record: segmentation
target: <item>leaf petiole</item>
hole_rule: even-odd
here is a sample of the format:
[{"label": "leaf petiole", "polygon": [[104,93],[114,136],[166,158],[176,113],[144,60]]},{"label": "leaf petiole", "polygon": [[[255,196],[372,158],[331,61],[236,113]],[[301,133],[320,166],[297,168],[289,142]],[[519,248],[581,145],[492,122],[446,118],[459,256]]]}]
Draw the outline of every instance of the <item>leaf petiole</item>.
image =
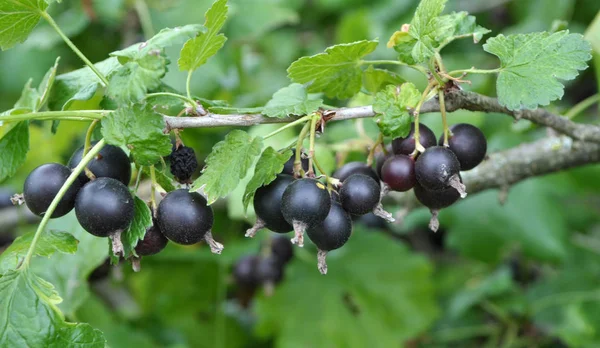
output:
[{"label": "leaf petiole", "polygon": [[312,116],[308,115],[300,118],[283,126],[272,132],[264,136],[263,139],[267,139],[279,133],[288,128],[295,126],[304,122],[308,120]]},{"label": "leaf petiole", "polygon": [[310,128],[309,147],[309,151],[308,174],[309,178],[314,176],[314,171],[313,166],[314,158],[315,150],[314,152],[315,142],[316,128],[317,120],[319,119],[319,115],[318,114],[314,114],[310,116],[311,118]]},{"label": "leaf petiole", "polygon": [[421,66],[417,65],[410,65],[400,61],[396,60],[363,60],[359,62],[362,65],[372,64],[375,65],[385,65],[383,64],[397,65],[404,66],[415,70],[420,72],[425,75],[427,75],[427,72],[425,68]]},{"label": "leaf petiole", "polygon": [[87,110],[83,111],[53,111],[35,112],[13,115],[0,116],[0,122],[7,123],[18,122],[28,120],[62,120],[83,121],[98,120],[102,118],[104,114],[110,112],[106,110]]},{"label": "leaf petiole", "polygon": [[193,99],[179,94],[167,92],[158,92],[154,93],[150,93],[145,96],[145,99],[164,96],[179,99],[190,104],[190,105],[195,107],[198,105],[197,104]]},{"label": "leaf petiole", "polygon": [[498,73],[502,70],[501,68],[493,69],[477,69],[473,67],[474,68],[459,70],[455,70],[448,73],[448,75],[452,76],[455,75],[462,75],[470,73],[483,74],[491,74]]}]

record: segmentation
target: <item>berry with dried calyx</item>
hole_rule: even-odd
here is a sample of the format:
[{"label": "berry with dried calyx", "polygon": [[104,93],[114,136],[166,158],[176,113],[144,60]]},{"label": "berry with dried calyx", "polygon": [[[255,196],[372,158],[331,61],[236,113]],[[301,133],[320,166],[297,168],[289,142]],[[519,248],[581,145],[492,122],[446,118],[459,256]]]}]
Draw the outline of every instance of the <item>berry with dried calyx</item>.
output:
[{"label": "berry with dried calyx", "polygon": [[412,189],[416,183],[415,168],[415,163],[413,159],[406,155],[395,155],[387,159],[382,168],[382,181],[387,184],[391,190],[403,192]]},{"label": "berry with dried calyx", "polygon": [[313,225],[307,229],[307,234],[310,239],[318,248],[318,268],[321,274],[327,274],[327,269],[326,258],[327,252],[341,247],[347,242],[351,235],[352,231],[352,221],[350,215],[343,209],[341,205],[337,203],[333,203],[325,220],[317,224]]},{"label": "berry with dried calyx", "polygon": [[291,183],[295,181],[292,175],[278,174],[275,180],[267,185],[261,187],[256,191],[253,202],[255,211],[257,216],[257,220],[253,227],[247,230],[246,237],[253,237],[257,231],[264,227],[269,229],[274,232],[281,233],[287,233],[294,229],[285,219],[281,211],[282,199],[283,193]]},{"label": "berry with dried calyx", "polygon": [[[482,162],[486,155],[487,149],[487,141],[480,129],[472,125],[462,123],[464,124],[457,124],[450,127],[450,135],[448,139],[448,147],[456,156],[460,164],[461,171],[466,171],[474,168]],[[444,140],[443,135],[439,140],[439,145],[443,145]]]},{"label": "berry with dried calyx", "polygon": [[[115,179],[123,183],[124,185],[128,185],[131,179],[131,166],[129,158],[125,152],[120,147],[108,144],[107,143],[100,151],[88,164],[87,167],[96,178],[107,177]],[[68,165],[72,170],[81,162],[83,155],[84,148],[83,146],[76,150],[73,154],[69,161]],[[83,171],[79,176],[83,186],[86,183],[90,180]],[[91,146],[95,146],[97,142],[92,142]]]},{"label": "berry with dried calyx", "polygon": [[[66,166],[56,163],[48,163],[35,168],[28,176],[25,181],[23,197],[28,208],[35,214],[39,216],[43,216],[60,190],[71,174],[71,170]],[[82,185],[79,180],[75,180],[61,199],[50,218],[57,218],[66,215],[74,208],[77,195]]]},{"label": "berry with dried calyx", "polygon": [[435,146],[428,149],[417,158],[415,165],[415,173],[418,183],[426,189],[433,191],[438,191],[447,189],[448,187],[452,187],[458,191],[462,198],[466,196],[465,187],[460,180],[459,174],[460,168],[460,163],[452,151],[446,147]]},{"label": "berry with dried calyx", "polygon": [[347,212],[353,215],[362,215],[373,211],[380,201],[380,186],[371,177],[361,174],[353,174],[344,181],[339,192],[342,206]]}]

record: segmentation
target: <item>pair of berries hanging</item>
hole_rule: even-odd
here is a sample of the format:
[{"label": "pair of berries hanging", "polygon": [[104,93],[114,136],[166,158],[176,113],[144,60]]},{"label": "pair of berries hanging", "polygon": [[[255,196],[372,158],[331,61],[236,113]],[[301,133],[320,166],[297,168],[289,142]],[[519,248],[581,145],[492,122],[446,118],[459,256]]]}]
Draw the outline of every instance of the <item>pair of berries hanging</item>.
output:
[{"label": "pair of berries hanging", "polygon": [[412,123],[410,132],[406,137],[393,139],[392,144],[393,153],[386,157],[382,156],[378,158],[378,166],[382,180],[391,190],[403,192],[414,188],[415,196],[422,204],[430,209],[432,216],[429,228],[435,232],[439,227],[439,222],[437,218],[439,210],[450,206],[460,198],[466,197],[466,189],[460,176],[460,171],[472,170],[484,160],[487,150],[487,141],[480,129],[468,124],[457,124],[450,127],[448,140],[446,145],[443,136],[437,141],[434,132],[423,124],[419,124],[419,142],[425,148],[424,152],[419,154],[415,149],[415,125]]}]

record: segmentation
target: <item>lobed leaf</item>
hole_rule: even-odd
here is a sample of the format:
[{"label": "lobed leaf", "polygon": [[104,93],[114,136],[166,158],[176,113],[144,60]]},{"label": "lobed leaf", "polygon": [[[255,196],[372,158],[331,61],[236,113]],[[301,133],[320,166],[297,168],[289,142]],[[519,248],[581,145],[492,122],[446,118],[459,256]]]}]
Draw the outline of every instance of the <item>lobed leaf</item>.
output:
[{"label": "lobed leaf", "polygon": [[205,15],[205,26],[208,30],[202,33],[186,42],[181,50],[180,57],[178,61],[179,69],[190,71],[195,70],[202,65],[222,48],[227,38],[222,34],[217,34],[223,26],[227,16],[228,7],[227,0],[216,0]]},{"label": "lobed leaf", "polygon": [[285,151],[283,154],[278,152],[269,146],[262,153],[256,165],[253,176],[247,185],[243,197],[243,203],[244,211],[246,211],[249,204],[254,198],[256,190],[263,186],[267,185],[276,179],[277,175],[283,171],[284,165],[290,157],[290,151]]},{"label": "lobed leaf", "polygon": [[434,55],[435,49],[435,38],[438,28],[438,23],[437,18],[442,12],[445,6],[447,0],[422,0],[419,4],[410,25],[408,32],[416,41],[412,49],[412,58],[418,63],[425,61]]},{"label": "lobed leaf", "polygon": [[399,85],[405,82],[405,80],[395,73],[387,70],[373,68],[373,66],[369,66],[363,73],[362,79],[364,88],[370,93],[374,94],[378,92],[384,88],[388,85]]},{"label": "lobed leaf", "polygon": [[303,85],[296,83],[290,85],[281,89],[274,93],[271,100],[269,100],[263,109],[263,112],[266,116],[271,117],[283,118],[292,115],[306,115],[315,112],[323,103],[322,99],[309,99],[308,93]]},{"label": "lobed leaf", "polygon": [[368,41],[363,40],[352,43],[338,45],[327,48],[324,53],[320,53],[313,56],[301,58],[291,64],[287,71],[290,79],[294,82],[305,84],[309,84],[308,89],[309,92],[323,92],[327,96],[331,98],[345,99],[351,97],[360,90],[362,83],[362,71],[360,68],[360,59],[374,51],[377,48],[378,40]]},{"label": "lobed leaf", "polygon": [[108,96],[119,103],[135,102],[143,99],[148,90],[156,88],[160,86],[162,77],[166,74],[167,68],[167,59],[160,55],[147,55],[141,58],[127,62],[116,70],[110,79],[107,91]]},{"label": "lobed leaf", "polygon": [[121,240],[124,247],[124,257],[127,258],[132,255],[138,256],[135,252],[135,248],[137,245],[138,241],[143,239],[146,233],[146,230],[153,225],[152,212],[146,203],[136,195],[132,193],[134,197],[134,216],[131,224],[121,235]]},{"label": "lobed leaf", "polygon": [[45,11],[48,5],[44,0],[6,0],[0,2],[0,49],[5,50],[9,49],[19,43],[24,42],[37,24],[41,18],[41,14]]},{"label": "lobed leaf", "polygon": [[591,58],[591,45],[579,34],[571,34],[567,31],[562,31],[551,34],[547,32],[531,33],[532,34],[501,35],[488,39],[483,46],[484,50],[497,56],[500,60],[501,64],[496,85],[499,103],[511,110],[526,109],[533,109],[540,105],[547,105],[552,101],[562,98],[565,86],[557,80],[572,80],[578,75],[578,71],[587,68],[586,62]]},{"label": "lobed leaf", "polygon": [[0,139],[0,182],[14,175],[19,167],[25,162],[26,156],[29,149],[29,131],[28,122],[24,121],[25,122],[19,122]]},{"label": "lobed leaf", "polygon": [[102,134],[109,144],[120,146],[127,146],[131,151],[132,156],[135,162],[139,165],[148,166],[157,163],[161,157],[169,155],[171,152],[172,146],[168,135],[163,132],[165,126],[163,117],[153,111],[150,105],[145,105],[135,104],[118,109],[102,119]]},{"label": "lobed leaf", "polygon": [[380,91],[375,95],[375,99],[373,105],[373,110],[383,116],[376,120],[381,132],[386,136],[393,137],[404,137],[410,132],[411,118],[409,112],[409,108],[414,108],[420,100],[421,95],[417,88],[411,83],[405,83],[400,86],[396,86],[388,85],[385,90]]},{"label": "lobed leaf", "polygon": [[219,197],[224,197],[236,188],[240,180],[245,177],[247,172],[251,167],[255,160],[260,154],[262,146],[262,137],[252,137],[246,132],[239,130],[233,130],[226,136],[224,140],[216,143],[206,160],[206,166],[201,175],[193,184],[191,190],[196,190],[203,189],[209,203],[210,204],[214,203]]}]

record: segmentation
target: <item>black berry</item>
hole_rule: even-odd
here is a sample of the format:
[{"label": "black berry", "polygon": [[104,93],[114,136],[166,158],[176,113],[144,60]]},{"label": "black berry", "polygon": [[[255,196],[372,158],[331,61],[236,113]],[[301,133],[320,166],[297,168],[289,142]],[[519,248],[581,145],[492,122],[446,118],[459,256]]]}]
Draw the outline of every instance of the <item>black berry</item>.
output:
[{"label": "black berry", "polygon": [[253,288],[260,284],[257,275],[257,265],[260,259],[259,256],[253,255],[248,255],[239,259],[235,264],[233,270],[233,276],[237,284],[243,287]]},{"label": "black berry", "polygon": [[427,189],[436,191],[443,190],[451,186],[456,179],[460,169],[460,165],[457,158],[451,150],[444,147],[437,146],[429,148],[417,158],[415,165],[415,172],[417,180],[421,186]]},{"label": "black berry", "polygon": [[[412,123],[410,133],[406,137],[400,138],[395,138],[392,142],[392,148],[394,153],[397,154],[411,155],[415,150],[414,127],[414,123]],[[419,123],[419,134],[420,138],[419,140],[421,144],[424,148],[428,148],[436,145],[437,142],[436,137],[432,130],[422,123]]]},{"label": "black berry", "polygon": [[[450,127],[451,134],[448,139],[448,144],[449,148],[456,156],[460,164],[460,167],[462,171],[473,169],[482,162],[485,157],[487,150],[487,141],[480,129],[469,124],[457,124]],[[443,145],[443,135],[439,140],[439,145]]]},{"label": "black berry", "polygon": [[138,241],[138,244],[136,245],[135,250],[138,256],[148,256],[156,254],[163,250],[166,246],[169,240],[161,233],[158,223],[154,218],[153,226],[147,228],[146,233],[143,239]]},{"label": "black berry", "polygon": [[[288,160],[284,165],[284,168],[281,174],[294,175],[294,165],[296,150],[297,149],[293,148],[291,157]],[[303,152],[303,155],[301,159],[301,166],[304,171],[308,171],[309,162],[308,158],[304,158],[305,154]]]},{"label": "black berry", "polygon": [[[27,206],[33,213],[40,216],[44,215],[53,200],[71,173],[70,169],[63,165],[55,163],[44,164],[34,169],[28,176],[25,181],[24,188],[24,199]],[[81,182],[75,180],[60,201],[53,213],[51,217],[55,218],[63,216],[70,212],[74,207],[77,195],[81,187]]]},{"label": "black berry", "polygon": [[84,229],[95,236],[106,237],[112,234],[126,229],[132,221],[134,214],[134,201],[132,196],[127,187],[121,182],[112,178],[105,177],[101,177],[84,185],[78,193],[75,204],[75,210],[78,221]]},{"label": "black berry", "polygon": [[254,207],[257,217],[261,219],[265,224],[265,226],[272,231],[280,233],[285,233],[291,231],[293,228],[285,219],[281,211],[282,199],[283,194],[287,187],[295,180],[292,176],[284,174],[279,174],[275,180],[267,185],[260,188],[256,191],[254,198]]},{"label": "black berry", "polygon": [[256,275],[258,280],[262,283],[267,285],[274,284],[280,282],[283,278],[283,268],[281,263],[276,258],[272,257],[266,257],[258,260],[256,267]]},{"label": "black berry", "polygon": [[211,207],[207,205],[207,201],[203,196],[196,192],[190,192],[185,189],[178,189],[167,194],[160,203],[157,212],[157,218],[160,229],[166,238],[175,243],[186,245],[194,244],[204,239],[205,235],[209,232],[213,224],[213,212]]},{"label": "black berry", "polygon": [[178,148],[174,145],[171,155],[169,156],[170,164],[170,170],[173,175],[178,182],[183,183],[189,183],[192,176],[198,167],[198,162],[195,155],[194,149],[183,145]]},{"label": "black berry", "polygon": [[295,181],[287,187],[282,196],[282,201],[281,210],[286,221],[293,226],[296,234],[292,242],[297,244],[303,247],[303,233],[307,227],[322,222],[326,218],[332,203],[329,193],[326,189],[325,185],[316,180],[312,179],[304,178]]},{"label": "black berry", "polygon": [[366,163],[356,161],[358,162],[350,162],[344,165],[335,171],[332,177],[336,178],[343,182],[349,177],[354,174],[362,174],[371,177],[375,182],[379,184],[379,177],[375,171],[370,167],[365,164]]},{"label": "black berry", "polygon": [[417,199],[425,206],[431,209],[437,210],[445,208],[451,205],[457,201],[461,197],[457,190],[452,187],[437,191],[433,191],[425,189],[421,185],[417,184],[414,188],[414,192]]},{"label": "black berry", "polygon": [[394,153],[391,151],[393,151],[391,145],[386,145],[386,149],[388,152],[387,156],[384,152],[378,152],[375,158],[376,166],[376,172],[379,178],[383,181],[382,178],[382,168],[386,160],[391,157]]},{"label": "black berry", "polygon": [[392,190],[401,192],[410,190],[416,184],[415,167],[415,163],[413,159],[406,155],[394,155],[386,160],[382,169],[382,181],[386,183]]},{"label": "black berry", "polygon": [[333,203],[325,220],[309,227],[307,230],[308,237],[319,248],[318,263],[319,271],[323,274],[327,273],[326,257],[327,251],[338,249],[346,243],[352,232],[352,221],[350,215],[344,210],[340,204]]},{"label": "black berry", "polygon": [[[131,167],[129,159],[125,152],[119,147],[106,144],[100,151],[95,158],[90,161],[87,167],[94,175],[96,178],[107,177],[118,180],[127,186],[131,178]],[[68,166],[73,169],[79,164],[82,158],[84,147],[81,147],[75,151],[69,161]],[[87,183],[89,179],[83,171],[79,176],[79,178],[83,184]],[[92,142],[93,147],[98,142]]]},{"label": "black berry", "polygon": [[379,204],[380,198],[380,186],[371,177],[360,174],[353,174],[344,181],[339,193],[342,206],[348,213],[355,215],[362,215],[371,212]]},{"label": "black berry", "polygon": [[294,252],[292,244],[288,238],[283,237],[279,236],[281,237],[276,237],[271,240],[271,252],[272,256],[278,260],[281,264],[285,264],[289,262],[293,258]]}]

